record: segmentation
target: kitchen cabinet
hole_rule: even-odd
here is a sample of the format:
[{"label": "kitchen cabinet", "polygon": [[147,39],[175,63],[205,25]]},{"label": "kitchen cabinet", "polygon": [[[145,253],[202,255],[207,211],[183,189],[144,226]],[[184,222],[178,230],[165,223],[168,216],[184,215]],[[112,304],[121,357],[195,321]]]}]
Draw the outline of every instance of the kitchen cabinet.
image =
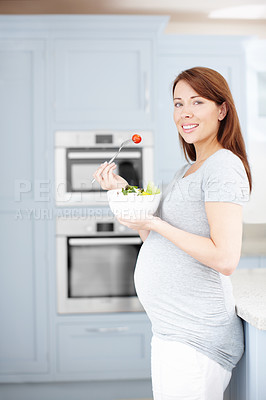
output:
[{"label": "kitchen cabinet", "polygon": [[266,129],[266,40],[250,40],[247,44],[246,48],[247,60],[247,88],[249,95],[247,99],[248,105],[247,112],[248,110],[248,129],[250,137],[252,137],[254,141],[260,142],[264,145],[266,137],[265,133]]},{"label": "kitchen cabinet", "polygon": [[265,352],[266,346],[266,331],[258,329],[245,321],[244,320],[245,338],[245,353],[236,372],[234,379],[236,388],[237,397],[232,397],[232,399],[236,398],[236,400],[264,400],[266,396],[265,376],[266,364]]},{"label": "kitchen cabinet", "polygon": [[[142,312],[139,321],[131,314],[126,315],[127,332],[98,332],[99,327],[90,315],[83,315],[82,324],[96,330],[95,334],[91,332],[82,363],[82,337],[79,323],[75,316],[64,317],[57,314],[56,295],[56,282],[55,225],[53,220],[57,211],[54,200],[54,132],[58,130],[121,129],[154,128],[155,74],[156,44],[158,33],[169,18],[160,17],[37,16],[0,16],[0,74],[1,136],[2,142],[0,158],[3,190],[0,196],[0,208],[2,235],[0,246],[2,255],[0,293],[1,300],[0,367],[0,398],[10,382],[8,398],[17,398],[17,386],[10,383],[45,382],[73,381],[103,379],[119,381],[118,387],[125,387],[124,381],[139,381],[144,393],[150,392],[150,326],[146,315]],[[101,327],[107,325],[110,330],[117,328],[115,315],[110,315],[111,321],[103,313]],[[109,344],[106,349],[109,353],[109,363],[105,364],[103,341]],[[28,390],[24,384],[20,392],[20,397],[30,398]],[[97,366],[90,356],[91,350],[100,355]],[[131,391],[127,393],[131,398],[136,395],[135,385],[128,383]],[[79,353],[79,361],[71,351],[72,344]]]},{"label": "kitchen cabinet", "polygon": [[9,381],[11,374],[14,380],[20,380],[27,377],[31,374],[46,373],[48,368],[47,295],[47,278],[46,251],[47,229],[45,221],[40,216],[46,205],[41,200],[39,190],[39,179],[45,177],[45,159],[43,155],[45,147],[45,111],[44,98],[45,76],[44,66],[45,46],[43,41],[35,40],[5,39],[0,40],[0,107],[1,111],[0,128],[1,133],[0,162],[2,191],[0,197],[1,240],[0,245],[1,260],[0,297],[0,318],[1,322],[0,339],[0,381]]},{"label": "kitchen cabinet", "polygon": [[53,46],[55,55],[54,62],[55,66],[54,117],[55,123],[74,124],[76,128],[82,123],[86,123],[91,128],[109,129],[114,127],[142,129],[151,127],[154,108],[152,53],[151,41],[147,40],[117,39],[107,37],[103,39],[74,39],[55,39]]},{"label": "kitchen cabinet", "polygon": [[150,355],[151,327],[140,312],[140,317],[131,318],[130,314],[126,314],[116,322],[109,320],[104,317],[98,318],[98,322],[94,321],[83,323],[59,323],[57,329],[57,373],[58,379],[73,379],[77,380],[134,379],[146,379],[150,378]]},{"label": "kitchen cabinet", "polygon": [[225,393],[224,400],[265,400],[266,396],[265,376],[266,364],[265,352],[266,346],[266,331],[258,329],[247,322],[243,320],[245,335],[245,352],[237,366],[233,371],[231,381]]}]

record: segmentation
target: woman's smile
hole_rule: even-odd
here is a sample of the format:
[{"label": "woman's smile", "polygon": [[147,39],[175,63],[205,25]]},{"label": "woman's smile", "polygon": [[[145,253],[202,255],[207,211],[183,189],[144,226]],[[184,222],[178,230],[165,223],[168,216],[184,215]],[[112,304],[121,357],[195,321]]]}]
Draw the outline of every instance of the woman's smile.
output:
[{"label": "woman's smile", "polygon": [[186,124],[182,125],[182,128],[184,132],[189,133],[193,132],[199,125],[200,124]]}]

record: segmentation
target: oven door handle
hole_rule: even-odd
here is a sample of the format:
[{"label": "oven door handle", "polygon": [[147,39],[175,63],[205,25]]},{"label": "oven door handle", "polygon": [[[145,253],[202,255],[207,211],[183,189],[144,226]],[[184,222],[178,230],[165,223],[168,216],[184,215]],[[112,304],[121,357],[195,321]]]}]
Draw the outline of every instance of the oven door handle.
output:
[{"label": "oven door handle", "polygon": [[86,328],[85,331],[89,333],[106,333],[127,332],[129,329],[129,327],[125,326],[119,326],[117,327],[109,327],[91,328]]},{"label": "oven door handle", "polygon": [[121,237],[123,238],[70,238],[69,241],[69,245],[71,246],[75,246],[106,245],[110,245],[114,244],[123,245],[130,244],[128,245],[136,244],[138,244],[137,245],[142,243],[142,240],[138,237],[129,237],[131,238],[125,237]]},{"label": "oven door handle", "polygon": [[[93,159],[98,160],[109,159],[113,157],[114,153],[112,152],[69,152],[68,155],[68,159]],[[141,158],[141,152],[139,151],[125,151],[127,152],[123,152],[123,154],[119,154],[116,158],[129,159],[127,158],[133,159],[131,158],[137,159]]]}]

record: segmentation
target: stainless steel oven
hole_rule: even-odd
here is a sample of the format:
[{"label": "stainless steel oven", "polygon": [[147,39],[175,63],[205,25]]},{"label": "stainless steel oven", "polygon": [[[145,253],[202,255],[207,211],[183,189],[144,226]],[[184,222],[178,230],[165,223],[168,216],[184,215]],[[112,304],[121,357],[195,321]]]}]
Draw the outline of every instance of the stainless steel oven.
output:
[{"label": "stainless steel oven", "polygon": [[134,284],[134,270],[139,250],[142,243],[140,237],[133,231],[121,225],[111,216],[101,216],[97,217],[84,217],[70,218],[58,217],[56,223],[57,278],[58,313],[97,313],[143,311],[142,307],[136,295]]},{"label": "stainless steel oven", "polygon": [[[111,159],[118,149],[123,141],[129,139],[133,134],[133,132],[125,131],[59,131],[55,133],[55,179],[56,201],[57,205],[61,206],[84,205],[105,205],[107,202],[106,192],[102,190],[97,182],[92,183],[93,174],[100,164],[107,160]],[[149,180],[153,180],[153,140],[152,133],[148,131],[137,132],[142,136],[141,144],[134,144],[133,141],[120,152],[116,160],[117,168],[117,173],[123,177],[132,185],[142,186]]]}]

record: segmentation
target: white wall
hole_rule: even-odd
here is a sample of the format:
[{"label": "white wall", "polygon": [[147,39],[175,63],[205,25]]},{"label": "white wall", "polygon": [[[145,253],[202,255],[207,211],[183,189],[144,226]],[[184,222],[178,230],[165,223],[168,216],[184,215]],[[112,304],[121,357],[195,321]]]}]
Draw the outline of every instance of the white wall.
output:
[{"label": "white wall", "polygon": [[244,208],[244,222],[249,223],[266,223],[266,141],[264,142],[259,141],[255,140],[250,140],[249,149],[248,153],[250,162],[253,179],[253,189],[249,203],[246,204]]},{"label": "white wall", "polygon": [[257,72],[266,72],[266,40],[256,40],[247,42],[246,48],[247,60],[247,103],[248,135],[248,152],[253,178],[254,187],[250,201],[245,208],[244,213],[244,218],[246,222],[257,223],[266,223],[266,116],[259,116],[258,108],[259,104],[259,98],[258,94],[259,90],[263,90],[266,96],[266,87],[258,86]]}]

